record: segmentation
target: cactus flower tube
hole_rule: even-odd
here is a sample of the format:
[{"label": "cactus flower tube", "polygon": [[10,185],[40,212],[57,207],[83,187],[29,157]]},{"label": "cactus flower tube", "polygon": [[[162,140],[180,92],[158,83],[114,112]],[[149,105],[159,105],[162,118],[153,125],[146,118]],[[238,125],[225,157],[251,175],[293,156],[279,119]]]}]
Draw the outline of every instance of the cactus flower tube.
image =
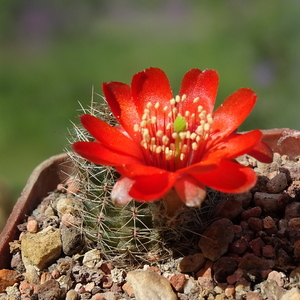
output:
[{"label": "cactus flower tube", "polygon": [[177,206],[175,198],[166,196],[175,193],[182,202],[189,206],[200,206],[206,195],[206,186],[222,192],[231,193],[242,193],[253,187],[257,179],[255,172],[250,168],[237,163],[234,158],[247,153],[262,162],[268,163],[272,161],[272,152],[268,146],[261,141],[262,133],[258,129],[242,134],[237,133],[237,129],[246,118],[255,104],[257,96],[251,89],[242,88],[230,95],[219,108],[213,111],[218,87],[218,73],[213,70],[192,69],[184,75],[179,94],[174,97],[167,77],[163,71],[157,68],[151,68],[133,75],[131,86],[118,82],[103,83],[103,90],[107,103],[119,124],[118,126],[112,126],[97,117],[87,114],[81,115],[81,122],[87,131],[94,137],[95,141],[80,141],[73,144],[73,150],[86,159],[96,164],[113,166],[121,176],[115,184],[111,194],[113,202],[118,205],[123,205],[134,199],[141,202],[155,201],[165,198],[169,206]]}]

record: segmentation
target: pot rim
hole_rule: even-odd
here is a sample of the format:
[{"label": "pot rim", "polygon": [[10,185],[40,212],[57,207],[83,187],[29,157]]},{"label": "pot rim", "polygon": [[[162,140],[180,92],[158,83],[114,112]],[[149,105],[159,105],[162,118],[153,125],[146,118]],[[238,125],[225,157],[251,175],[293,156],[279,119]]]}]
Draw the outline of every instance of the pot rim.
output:
[{"label": "pot rim", "polygon": [[29,177],[27,182],[10,215],[0,235],[0,269],[6,268],[10,268],[10,259],[7,258],[11,256],[10,251],[9,243],[17,239],[20,233],[17,226],[23,222],[26,215],[30,215],[33,211],[47,194],[55,189],[59,183],[61,183],[71,174],[74,169],[71,162],[68,158],[67,152],[61,154],[55,155],[47,159],[38,165],[33,171]]}]

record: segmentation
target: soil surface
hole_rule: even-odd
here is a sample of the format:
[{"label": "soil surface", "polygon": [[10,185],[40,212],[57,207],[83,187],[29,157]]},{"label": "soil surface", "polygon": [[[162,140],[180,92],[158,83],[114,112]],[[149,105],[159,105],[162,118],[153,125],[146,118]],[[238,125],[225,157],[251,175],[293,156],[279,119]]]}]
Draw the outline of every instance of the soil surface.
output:
[{"label": "soil surface", "polygon": [[193,242],[191,249],[182,255],[170,256],[158,263],[149,261],[129,267],[123,267],[106,258],[101,251],[87,245],[80,229],[80,218],[73,213],[78,204],[76,198],[76,189],[71,182],[59,185],[57,189],[44,198],[38,208],[19,225],[20,239],[9,244],[12,257],[10,270],[0,270],[0,299],[126,299],[146,300],[151,299],[218,299],[272,299],[277,300],[300,299],[300,162],[290,161],[288,157],[275,154],[273,164],[263,164],[247,156],[239,157],[239,163],[253,167],[259,176],[256,186],[247,193],[234,195],[211,192],[202,209],[196,210],[196,216],[205,218],[201,221],[202,229],[195,228],[197,238]]}]

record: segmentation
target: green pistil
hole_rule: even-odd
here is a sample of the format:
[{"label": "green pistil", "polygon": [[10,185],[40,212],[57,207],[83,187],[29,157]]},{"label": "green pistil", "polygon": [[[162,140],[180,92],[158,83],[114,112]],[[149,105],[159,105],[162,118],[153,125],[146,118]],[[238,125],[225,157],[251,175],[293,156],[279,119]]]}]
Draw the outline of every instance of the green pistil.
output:
[{"label": "green pistil", "polygon": [[185,131],[187,126],[187,123],[184,117],[182,116],[177,116],[174,122],[174,131],[178,133]]},{"label": "green pistil", "polygon": [[[187,123],[184,117],[182,116],[177,116],[174,122],[174,131],[178,133],[185,131],[187,127]],[[177,162],[180,154],[180,150],[179,148],[181,140],[180,136],[178,135],[175,141],[175,150],[176,148],[175,154],[176,160]]]}]

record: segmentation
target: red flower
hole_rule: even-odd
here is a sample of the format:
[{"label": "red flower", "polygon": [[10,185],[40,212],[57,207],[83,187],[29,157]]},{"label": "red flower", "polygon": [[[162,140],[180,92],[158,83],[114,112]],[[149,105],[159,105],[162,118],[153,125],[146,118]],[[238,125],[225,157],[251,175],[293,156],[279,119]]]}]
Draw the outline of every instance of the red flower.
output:
[{"label": "red flower", "polygon": [[73,144],[73,149],[80,155],[86,159],[97,164],[113,166],[122,175],[114,187],[111,194],[113,200],[116,204],[123,205],[133,199],[146,202],[162,199],[173,187],[181,200],[189,206],[200,206],[206,194],[206,186],[226,193],[242,193],[254,186],[256,182],[256,174],[251,168],[240,165],[233,159],[247,153],[264,162],[272,162],[272,152],[267,145],[260,141],[262,137],[261,131],[257,129],[243,134],[236,133],[237,128],[245,119],[253,108],[257,97],[252,90],[245,88],[240,89],[228,97],[218,109],[213,112],[218,86],[218,75],[216,71],[210,70],[201,71],[197,69],[193,69],[186,73],[183,79],[179,95],[173,98],[169,82],[164,72],[157,68],[150,68],[133,76],[131,86],[123,83],[115,82],[103,83],[103,89],[106,100],[118,122],[120,126],[113,127],[102,120],[86,114],[80,118],[83,125],[96,140],[92,142],[77,142]]}]

